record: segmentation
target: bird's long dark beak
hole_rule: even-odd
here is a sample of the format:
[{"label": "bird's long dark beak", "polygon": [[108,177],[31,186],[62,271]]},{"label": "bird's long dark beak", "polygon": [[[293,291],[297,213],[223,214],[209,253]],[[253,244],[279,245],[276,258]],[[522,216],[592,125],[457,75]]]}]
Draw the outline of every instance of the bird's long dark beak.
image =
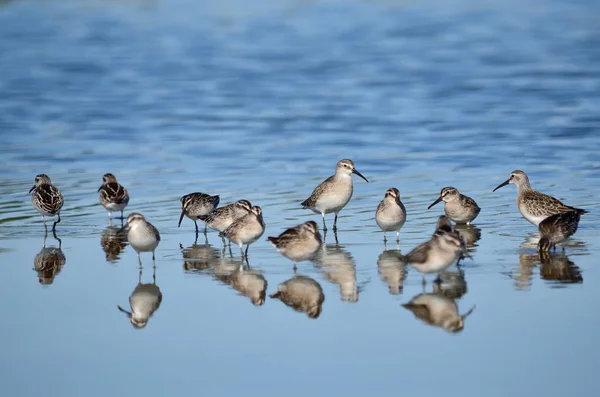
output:
[{"label": "bird's long dark beak", "polygon": [[493,191],[494,192],[500,188],[509,184],[510,179],[507,180],[495,188]]},{"label": "bird's long dark beak", "polygon": [[429,207],[428,205],[428,209],[432,208],[435,205],[443,200],[442,196],[438,197]]},{"label": "bird's long dark beak", "polygon": [[29,191],[28,193],[31,193],[36,187],[36,185],[34,185]]},{"label": "bird's long dark beak", "polygon": [[132,314],[131,312],[127,311],[118,305],[118,310],[124,313],[129,317],[127,318],[131,318]]},{"label": "bird's long dark beak", "polygon": [[178,223],[178,227],[180,227],[181,224],[185,214],[184,210],[183,212],[182,210],[181,215]]},{"label": "bird's long dark beak", "polygon": [[468,316],[475,310],[476,306],[474,304],[473,307],[471,309],[461,316],[460,316],[463,320],[464,322],[464,319]]},{"label": "bird's long dark beak", "polygon": [[105,185],[103,185],[99,187],[97,191],[100,192],[100,191],[103,187]]},{"label": "bird's long dark beak", "polygon": [[353,173],[357,175],[363,179],[368,183],[369,182],[360,172],[353,168],[352,170],[352,174]]}]

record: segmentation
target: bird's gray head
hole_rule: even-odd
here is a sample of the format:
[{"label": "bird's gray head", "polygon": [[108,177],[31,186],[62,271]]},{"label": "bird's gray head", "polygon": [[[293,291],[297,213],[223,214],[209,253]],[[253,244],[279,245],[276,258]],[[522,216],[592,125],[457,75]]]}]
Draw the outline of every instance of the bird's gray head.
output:
[{"label": "bird's gray head", "polygon": [[354,163],[352,160],[348,159],[343,159],[339,161],[338,162],[336,166],[336,174],[350,175],[353,173],[357,175],[363,179],[367,182],[368,182],[367,178],[366,178],[359,172],[355,168]]},{"label": "bird's gray head", "polygon": [[251,203],[247,200],[243,199],[236,202],[235,205],[248,211],[249,212],[251,211],[252,207]]},{"label": "bird's gray head", "polygon": [[301,225],[301,228],[306,231],[310,233],[314,234],[318,233],[318,226],[316,222],[311,220],[312,221],[308,221]]},{"label": "bird's gray head", "polygon": [[387,190],[385,194],[385,197],[390,197],[394,199],[399,198],[400,196],[399,190],[396,188],[392,187]]},{"label": "bird's gray head", "polygon": [[35,182],[34,186],[30,189],[29,193],[31,193],[35,188],[45,184],[51,184],[51,181],[49,176],[45,174],[37,174],[35,178]]},{"label": "bird's gray head", "polygon": [[127,218],[127,226],[131,227],[137,223],[141,222],[145,222],[145,217],[141,214],[136,212],[132,212],[134,213],[129,214]]},{"label": "bird's gray head", "polygon": [[427,208],[429,209],[436,205],[438,203],[442,201],[446,202],[450,201],[459,197],[459,193],[457,189],[453,187],[443,187],[445,188],[441,189],[440,196]]},{"label": "bird's gray head", "polygon": [[509,184],[513,184],[517,185],[517,187],[525,186],[529,186],[529,181],[528,177],[525,172],[524,172],[520,170],[516,170],[511,173],[511,174],[509,178],[504,182],[496,187],[493,191],[495,191],[502,187],[507,185]]},{"label": "bird's gray head", "polygon": [[251,209],[251,212],[257,217],[262,217],[262,211],[261,207],[257,206],[253,206]]}]

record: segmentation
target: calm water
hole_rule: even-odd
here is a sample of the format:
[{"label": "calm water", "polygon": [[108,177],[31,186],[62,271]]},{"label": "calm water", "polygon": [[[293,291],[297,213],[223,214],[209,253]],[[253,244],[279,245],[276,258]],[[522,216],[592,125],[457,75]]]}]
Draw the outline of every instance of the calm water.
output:
[{"label": "calm water", "polygon": [[[144,1],[119,2],[88,1],[4,2],[0,7],[0,302],[0,383],[6,396],[207,395],[462,395],[598,395],[600,388],[595,377],[600,348],[596,340],[600,325],[594,302],[600,299],[598,287],[600,155],[600,36],[597,1],[576,1],[254,1]],[[405,253],[429,237],[442,206],[425,209],[450,184],[475,199],[483,209],[469,235],[473,260],[464,262],[464,280],[457,273],[441,287],[463,314],[476,305],[461,332],[454,334],[421,321],[401,306],[422,292],[420,273],[396,266],[395,243],[385,248],[373,214],[387,187],[399,187],[409,218],[401,234],[400,250]],[[321,263],[301,262],[298,272],[319,282],[325,296],[321,315],[315,320],[269,297],[278,284],[293,277],[291,262],[280,256],[265,238],[298,223],[319,217],[298,206],[343,157],[353,159],[370,184],[356,177],[354,198],[341,214],[337,244],[331,231]],[[144,329],[136,330],[116,305],[129,309],[128,298],[138,284],[137,255],[110,227],[96,191],[105,172],[113,172],[131,193],[129,211],[141,211],[162,233],[157,255],[156,283],[163,301]],[[220,195],[223,204],[244,198],[263,208],[267,231],[250,249],[249,269],[242,274],[254,284],[244,291],[240,283],[238,249],[222,254],[222,243],[213,231],[195,241],[193,225],[187,218],[178,229],[179,197],[194,190]],[[515,168],[527,171],[535,188],[589,211],[563,253],[541,264],[534,248],[537,230],[517,213],[514,185],[491,193]],[[42,223],[27,194],[36,173],[47,172],[66,197],[57,241],[50,235],[45,242]],[[58,265],[35,270],[40,254],[53,255]],[[152,283],[151,257],[145,253],[142,283]],[[263,278],[267,284],[265,305],[254,306],[251,299],[265,293]],[[432,293],[431,275],[425,290]]]}]

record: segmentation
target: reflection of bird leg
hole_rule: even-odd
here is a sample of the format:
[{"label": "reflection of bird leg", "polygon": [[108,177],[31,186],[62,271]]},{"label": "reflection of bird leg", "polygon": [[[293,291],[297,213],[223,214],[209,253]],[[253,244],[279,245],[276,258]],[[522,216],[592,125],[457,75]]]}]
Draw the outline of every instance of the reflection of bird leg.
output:
[{"label": "reflection of bird leg", "polygon": [[334,234],[337,230],[337,225],[338,213],[335,213],[334,223],[333,228]]},{"label": "reflection of bird leg", "polygon": [[55,231],[56,225],[61,222],[60,212],[57,212],[57,218],[58,216],[57,222],[56,220],[53,224],[53,226],[52,230]]},{"label": "reflection of bird leg", "polygon": [[138,257],[139,267],[141,270],[143,266],[142,263],[140,253],[138,251]]},{"label": "reflection of bird leg", "polygon": [[387,240],[385,236],[385,231],[384,233],[384,241],[383,239],[384,243],[384,250],[388,251],[387,250]]},{"label": "reflection of bird leg", "polygon": [[53,236],[59,243],[59,249],[61,249],[62,242],[60,238],[58,238],[57,234],[56,236],[56,231],[57,230],[53,229]]},{"label": "reflection of bird leg", "polygon": [[338,229],[334,228],[334,236],[336,244],[337,247],[339,244],[337,232],[337,230]]},{"label": "reflection of bird leg", "polygon": [[194,220],[195,225],[196,239],[197,240],[198,235],[199,231],[197,223],[197,220]]},{"label": "reflection of bird leg", "polygon": [[156,267],[154,267],[153,272],[153,284],[156,285]]},{"label": "reflection of bird leg", "polygon": [[47,230],[47,228],[44,236],[43,247],[44,248],[45,248],[47,236],[48,235]]},{"label": "reflection of bird leg", "polygon": [[138,285],[141,285],[142,283],[142,269],[140,266],[139,272]]},{"label": "reflection of bird leg", "polygon": [[296,274],[297,267],[295,262],[294,261],[293,268],[294,274]]},{"label": "reflection of bird leg", "polygon": [[425,273],[423,273],[422,276],[422,286],[423,292],[425,292],[426,284]]},{"label": "reflection of bird leg", "polygon": [[399,235],[399,231],[398,229],[397,234],[396,242],[398,245],[400,240]]}]

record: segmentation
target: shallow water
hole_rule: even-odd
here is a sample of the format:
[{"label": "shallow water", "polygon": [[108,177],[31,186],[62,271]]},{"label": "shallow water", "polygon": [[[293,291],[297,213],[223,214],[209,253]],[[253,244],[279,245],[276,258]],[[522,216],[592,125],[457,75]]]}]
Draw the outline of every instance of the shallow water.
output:
[{"label": "shallow water", "polygon": [[[599,299],[597,271],[600,173],[598,4],[590,1],[504,2],[308,1],[204,2],[179,1],[6,2],[0,6],[0,201],[0,317],[0,382],[8,395],[156,395],[194,393],[213,395],[380,395],[396,392],[408,395],[556,395],[576,391],[583,395],[597,395],[599,388],[593,377],[600,350],[595,340],[600,324],[592,303]],[[399,247],[404,254],[430,236],[443,205],[427,210],[443,186],[454,186],[477,201],[483,209],[469,235],[473,259],[463,262],[464,277],[457,273],[446,275],[440,288],[429,275],[426,293],[441,290],[463,315],[475,306],[460,332],[453,334],[424,322],[402,306],[422,292],[420,273],[397,266],[394,239],[385,248],[373,217],[376,206],[390,186],[398,187],[408,212]],[[326,297],[316,320],[268,296],[293,275],[292,263],[278,254],[265,238],[296,224],[319,217],[299,205],[342,158],[351,158],[369,183],[355,177],[354,198],[340,214],[337,241],[330,230],[322,261],[300,263],[298,273],[316,280]],[[112,171],[132,195],[126,212],[141,211],[161,232],[155,279],[163,300],[143,330],[134,329],[117,305],[129,311],[128,298],[139,284],[137,254],[115,233],[121,222],[115,218],[112,229],[96,193],[104,173]],[[222,205],[243,198],[262,207],[268,230],[250,249],[249,269],[239,273],[240,254],[234,246],[231,256],[213,231],[195,241],[193,223],[187,218],[178,229],[179,197],[194,190],[220,195]],[[492,192],[515,168],[527,171],[534,187],[588,211],[566,250],[542,262],[535,251],[536,229],[517,213],[514,185]],[[36,173],[47,173],[64,194],[63,220],[45,241],[42,223],[27,194]],[[153,283],[152,257],[144,253],[142,283]]]}]

